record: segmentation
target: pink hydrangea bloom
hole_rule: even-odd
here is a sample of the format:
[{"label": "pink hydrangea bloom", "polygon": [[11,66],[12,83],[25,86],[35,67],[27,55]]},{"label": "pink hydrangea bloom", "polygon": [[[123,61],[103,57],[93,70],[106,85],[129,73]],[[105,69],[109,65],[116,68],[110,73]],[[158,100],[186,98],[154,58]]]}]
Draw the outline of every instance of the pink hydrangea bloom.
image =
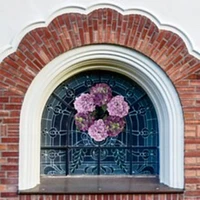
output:
[{"label": "pink hydrangea bloom", "polygon": [[107,133],[107,129],[105,124],[103,120],[101,119],[94,121],[94,124],[90,126],[88,130],[88,135],[89,133],[90,137],[97,141],[101,141],[106,139],[108,135]]},{"label": "pink hydrangea bloom", "polygon": [[106,120],[105,121],[105,122],[107,129],[108,136],[114,137],[116,136],[123,131],[125,124],[125,123],[124,119],[119,117],[113,116],[108,116]]},{"label": "pink hydrangea bloom", "polygon": [[77,113],[75,116],[75,123],[79,130],[86,131],[87,131],[90,126],[94,123],[94,118],[91,114],[85,113]]},{"label": "pink hydrangea bloom", "polygon": [[78,97],[76,98],[74,103],[75,109],[76,109],[78,113],[86,113],[91,112],[95,110],[94,97],[93,95],[85,93],[82,94]]},{"label": "pink hydrangea bloom", "polygon": [[112,96],[112,91],[110,87],[107,84],[103,83],[99,83],[101,84],[97,84],[90,89],[90,92],[93,96],[94,94],[94,101],[97,106],[101,106],[106,104],[111,100]]},{"label": "pink hydrangea bloom", "polygon": [[116,95],[118,96],[113,97],[109,103],[107,105],[107,109],[109,113],[109,115],[113,116],[117,116],[122,118],[127,115],[129,110],[129,106],[128,106],[127,102],[124,101],[124,97],[120,95]]}]

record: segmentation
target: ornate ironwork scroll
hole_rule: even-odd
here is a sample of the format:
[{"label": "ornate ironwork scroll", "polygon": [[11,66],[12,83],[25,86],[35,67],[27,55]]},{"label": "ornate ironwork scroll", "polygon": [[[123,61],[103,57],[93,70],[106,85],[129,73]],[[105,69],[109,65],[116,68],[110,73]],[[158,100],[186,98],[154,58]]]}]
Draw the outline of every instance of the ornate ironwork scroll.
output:
[{"label": "ornate ironwork scroll", "polygon": [[[41,124],[41,174],[52,175],[137,175],[148,174],[155,175],[159,174],[159,138],[158,121],[155,109],[151,100],[145,91],[137,83],[125,76],[117,73],[101,70],[93,70],[80,73],[71,77],[58,86],[51,95],[47,102],[43,112]],[[125,117],[126,121],[126,128],[116,137],[109,137],[105,140],[100,142],[95,141],[85,132],[77,130],[74,121],[75,110],[73,104],[75,98],[84,92],[88,92],[89,88],[97,83],[107,83],[112,89],[114,95],[122,95],[128,103],[130,107],[129,114]]]}]

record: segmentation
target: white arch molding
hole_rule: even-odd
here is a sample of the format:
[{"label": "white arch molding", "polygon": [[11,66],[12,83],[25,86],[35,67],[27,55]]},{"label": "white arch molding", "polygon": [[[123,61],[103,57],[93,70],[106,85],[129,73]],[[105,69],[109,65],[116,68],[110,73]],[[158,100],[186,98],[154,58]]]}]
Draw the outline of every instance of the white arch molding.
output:
[{"label": "white arch molding", "polygon": [[183,189],[184,185],[184,168],[183,155],[184,151],[183,144],[184,133],[183,124],[183,115],[181,105],[176,91],[172,83],[162,69],[149,59],[136,51],[117,46],[107,45],[92,45],[68,51],[55,59],[42,69],[32,82],[26,94],[22,107],[20,121],[20,143],[19,166],[19,190],[31,189],[40,183],[40,126],[42,113],[47,100],[55,88],[66,79],[76,73],[90,69],[105,69],[121,73],[131,78],[144,88],[151,99],[155,107],[157,113],[159,125],[160,139],[160,182],[170,186],[168,187]]}]

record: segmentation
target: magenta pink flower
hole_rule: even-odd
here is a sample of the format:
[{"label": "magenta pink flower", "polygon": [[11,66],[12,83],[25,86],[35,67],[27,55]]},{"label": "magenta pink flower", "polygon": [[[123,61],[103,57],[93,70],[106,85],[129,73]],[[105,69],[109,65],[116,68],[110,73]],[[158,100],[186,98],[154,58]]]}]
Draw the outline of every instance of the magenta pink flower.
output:
[{"label": "magenta pink flower", "polygon": [[98,119],[100,120],[94,121],[94,124],[90,126],[88,130],[88,135],[89,133],[90,137],[97,141],[101,141],[106,139],[108,135],[107,133],[107,129],[105,124],[103,120],[102,119]]},{"label": "magenta pink flower", "polygon": [[85,113],[77,113],[75,116],[75,123],[79,130],[86,131],[87,131],[90,126],[94,123],[94,118],[91,114]]},{"label": "magenta pink flower", "polygon": [[91,112],[95,110],[94,97],[94,96],[90,94],[86,94],[84,93],[82,94],[78,97],[76,98],[74,103],[75,109],[76,109],[78,113],[86,113]]},{"label": "magenta pink flower", "polygon": [[112,98],[112,90],[108,85],[104,83],[100,83],[90,88],[90,94],[86,93],[81,94],[80,96],[75,99],[74,106],[77,111],[75,118],[75,123],[78,129],[83,131],[87,131],[91,138],[92,138],[96,141],[100,141],[105,140],[108,136],[112,137],[116,136],[123,131],[125,124],[124,117],[128,114],[129,108],[128,103],[125,101],[123,96],[119,95]]},{"label": "magenta pink flower", "polygon": [[125,123],[124,119],[119,117],[113,116],[108,116],[106,120],[105,121],[105,122],[107,129],[108,136],[114,137],[116,136],[123,131],[125,124]]},{"label": "magenta pink flower", "polygon": [[124,101],[124,97],[120,95],[116,95],[118,96],[113,97],[109,103],[107,105],[107,109],[109,113],[109,115],[113,116],[117,116],[122,118],[123,117],[127,115],[129,110],[129,106],[128,106],[127,102]]},{"label": "magenta pink flower", "polygon": [[97,84],[90,89],[90,92],[93,96],[94,94],[94,99],[95,105],[100,106],[107,104],[111,99],[112,97],[112,91],[110,87],[107,84],[103,83],[99,83],[101,84]]}]

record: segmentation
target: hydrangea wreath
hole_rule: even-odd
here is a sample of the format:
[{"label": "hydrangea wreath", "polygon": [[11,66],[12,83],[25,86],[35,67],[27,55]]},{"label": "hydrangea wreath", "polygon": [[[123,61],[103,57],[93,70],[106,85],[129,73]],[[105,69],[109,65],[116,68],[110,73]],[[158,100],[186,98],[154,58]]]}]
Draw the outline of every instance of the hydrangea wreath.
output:
[{"label": "hydrangea wreath", "polygon": [[128,114],[129,108],[128,103],[125,101],[123,96],[119,95],[113,97],[111,88],[105,83],[101,83],[91,87],[89,93],[83,93],[75,99],[74,106],[77,112],[75,116],[75,123],[78,129],[83,131],[87,131],[91,138],[92,138],[96,141],[100,141],[105,140],[108,136],[112,137],[116,136],[123,131],[125,124],[124,117]]}]

